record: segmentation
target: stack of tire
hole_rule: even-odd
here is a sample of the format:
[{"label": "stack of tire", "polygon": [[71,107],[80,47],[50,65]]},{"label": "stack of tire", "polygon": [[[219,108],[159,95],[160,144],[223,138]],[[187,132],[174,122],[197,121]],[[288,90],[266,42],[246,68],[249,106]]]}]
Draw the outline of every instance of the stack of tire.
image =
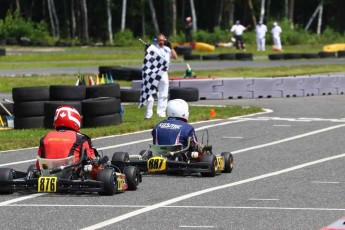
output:
[{"label": "stack of tire", "polygon": [[122,123],[121,111],[120,88],[118,84],[115,83],[111,84],[107,84],[90,86],[86,87],[86,99],[81,101],[81,105],[83,114],[83,127],[95,127],[102,126],[117,125]]},{"label": "stack of tire", "polygon": [[77,109],[80,114],[84,114],[83,113],[81,105],[81,101],[85,99],[86,91],[86,87],[82,85],[78,86],[72,85],[53,85],[49,87],[50,95],[50,101],[47,101],[44,106],[44,112],[45,118],[44,123],[44,127],[49,129],[54,128],[54,117],[56,109],[60,106],[63,105],[71,106]]},{"label": "stack of tire", "polygon": [[50,100],[49,87],[47,86],[38,86],[36,87],[16,87],[12,89],[12,98],[14,102],[13,106],[14,124],[14,128],[17,129],[43,128],[44,128],[44,122],[45,118],[44,111],[44,106],[46,102]]},{"label": "stack of tire", "polygon": [[0,48],[0,56],[5,56],[6,54],[6,49],[2,48]]},{"label": "stack of tire", "polygon": [[182,99],[188,102],[198,101],[199,99],[199,92],[198,88],[188,87],[171,87],[169,90],[169,100],[178,99]]}]

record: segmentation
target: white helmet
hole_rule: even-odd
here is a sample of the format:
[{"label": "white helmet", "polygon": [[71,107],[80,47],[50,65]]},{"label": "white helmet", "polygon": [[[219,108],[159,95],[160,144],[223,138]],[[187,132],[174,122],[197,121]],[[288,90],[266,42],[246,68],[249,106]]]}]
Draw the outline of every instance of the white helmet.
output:
[{"label": "white helmet", "polygon": [[179,99],[176,99],[168,101],[167,109],[167,113],[168,117],[172,117],[181,118],[187,121],[189,117],[189,107],[185,100]]}]

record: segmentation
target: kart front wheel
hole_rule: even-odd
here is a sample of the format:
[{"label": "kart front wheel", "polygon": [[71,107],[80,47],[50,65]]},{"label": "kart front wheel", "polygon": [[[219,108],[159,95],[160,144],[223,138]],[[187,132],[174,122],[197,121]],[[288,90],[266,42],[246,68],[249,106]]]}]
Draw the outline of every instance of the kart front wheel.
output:
[{"label": "kart front wheel", "polygon": [[120,168],[120,169],[122,172],[127,165],[129,161],[129,154],[126,152],[115,152],[112,157],[111,163],[116,166]]},{"label": "kart front wheel", "polygon": [[6,182],[12,182],[15,177],[15,172],[13,169],[9,168],[0,168],[0,183],[3,182],[4,182],[4,185],[1,185],[0,188],[0,194],[10,194],[14,193],[14,188],[10,185],[6,185]]},{"label": "kart front wheel", "polygon": [[101,195],[104,195],[109,196],[115,194],[117,191],[118,186],[117,181],[115,177],[115,173],[113,169],[108,168],[106,169],[100,170],[97,175],[97,181],[99,181],[103,182],[104,186],[103,187],[103,191],[98,192],[100,196]]},{"label": "kart front wheel", "polygon": [[138,167],[132,166],[128,166],[124,168],[124,175],[126,176],[126,180],[128,185],[128,190],[137,190],[139,186],[140,180],[140,171],[136,168]]},{"label": "kart front wheel", "polygon": [[229,152],[224,152],[222,153],[221,154],[222,158],[223,156],[224,162],[224,171],[223,169],[222,173],[231,173],[234,167],[234,160],[232,154]]},{"label": "kart front wheel", "polygon": [[201,175],[204,177],[214,177],[216,175],[217,165],[218,167],[217,160],[217,159],[215,155],[211,154],[206,154],[201,157],[201,162],[207,163],[209,165],[210,171],[208,172],[201,172]]}]

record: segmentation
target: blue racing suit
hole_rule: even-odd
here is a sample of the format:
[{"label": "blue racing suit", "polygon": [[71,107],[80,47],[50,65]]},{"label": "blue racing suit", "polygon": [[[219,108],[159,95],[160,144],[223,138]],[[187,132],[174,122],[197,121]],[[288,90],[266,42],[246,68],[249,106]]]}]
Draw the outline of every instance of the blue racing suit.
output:
[{"label": "blue racing suit", "polygon": [[162,145],[171,145],[182,144],[185,149],[188,145],[188,137],[192,137],[192,141],[191,146],[196,148],[198,145],[197,139],[195,133],[194,127],[186,122],[177,118],[170,117],[166,120],[164,120],[157,124],[152,130],[153,144]]}]

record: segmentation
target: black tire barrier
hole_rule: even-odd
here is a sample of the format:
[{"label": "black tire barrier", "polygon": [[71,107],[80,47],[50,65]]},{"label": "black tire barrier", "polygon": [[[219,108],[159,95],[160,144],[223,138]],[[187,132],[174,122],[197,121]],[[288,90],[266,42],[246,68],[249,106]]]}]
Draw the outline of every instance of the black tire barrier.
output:
[{"label": "black tire barrier", "polygon": [[202,58],[202,60],[219,60],[219,55],[203,55]]},{"label": "black tire barrier", "polygon": [[319,57],[322,58],[335,58],[336,56],[336,52],[326,52],[322,51],[318,53]]},{"label": "black tire barrier", "polygon": [[200,60],[201,59],[201,55],[195,54],[185,54],[184,56],[184,60]]},{"label": "black tire barrier", "polygon": [[6,39],[6,44],[8,45],[12,45],[10,46],[14,45],[18,45],[17,39],[12,37]]},{"label": "black tire barrier", "polygon": [[302,56],[302,58],[309,59],[314,59],[319,58],[319,57],[318,53],[303,53]]},{"label": "black tire barrier", "polygon": [[44,116],[39,116],[37,117],[22,117],[24,118],[18,117],[14,117],[14,128],[17,129],[25,129],[40,128],[44,128]]},{"label": "black tire barrier", "polygon": [[187,55],[191,54],[192,50],[192,47],[190,46],[176,46],[174,49],[178,55]]},{"label": "black tire barrier", "polygon": [[286,53],[285,55],[284,53],[284,58],[282,58],[288,60],[293,59],[300,59],[302,58],[302,54],[296,53]]},{"label": "black tire barrier", "polygon": [[54,126],[54,115],[53,117],[49,117],[45,116],[44,119],[44,123],[43,121],[44,125],[44,128],[48,129],[52,129],[56,128]]},{"label": "black tire barrier", "polygon": [[235,60],[236,58],[236,54],[234,53],[222,53],[224,54],[219,54],[219,59],[222,60]]},{"label": "black tire barrier", "polygon": [[6,54],[6,49],[0,48],[0,56],[5,56]]},{"label": "black tire barrier", "polygon": [[15,102],[13,106],[13,115],[16,117],[23,117],[21,118],[27,117],[31,117],[44,116],[44,107],[45,101],[31,101],[27,102]]},{"label": "black tire barrier", "polygon": [[14,87],[12,90],[12,98],[14,102],[34,101],[46,101],[50,100],[49,86],[37,86],[35,87]]},{"label": "black tire barrier", "polygon": [[[2,101],[2,105],[12,114],[13,114],[13,103],[3,102]],[[5,109],[1,106],[0,107],[0,115],[9,115]]]},{"label": "black tire barrier", "polygon": [[121,93],[120,92],[120,88],[119,84],[115,83],[110,83],[112,84],[105,84],[89,86],[86,87],[86,94],[85,99],[95,98],[102,97],[109,97],[120,98]]},{"label": "black tire barrier", "polygon": [[138,68],[132,67],[129,69],[131,69],[130,78],[131,82],[133,80],[141,80],[142,78],[142,68]]},{"label": "black tire barrier", "polygon": [[139,89],[121,89],[121,102],[139,102],[141,90]]},{"label": "black tire barrier", "polygon": [[86,95],[86,87],[82,85],[78,86],[70,85],[53,85],[51,86],[50,87],[50,99],[53,100],[57,101],[61,100],[72,101],[84,100]]},{"label": "black tire barrier", "polygon": [[199,93],[198,88],[188,88],[190,87],[183,88],[179,88],[175,87],[177,88],[170,88],[169,91],[170,97],[169,95],[169,100],[178,99],[182,99],[188,102],[194,101],[198,101],[199,99]]},{"label": "black tire barrier", "polygon": [[99,73],[100,75],[111,74],[112,78],[115,80],[121,80],[130,81],[131,79],[131,74],[132,70],[130,67],[112,66],[100,66],[99,69]]},{"label": "black tire barrier", "polygon": [[120,99],[118,99],[111,97],[107,97],[102,98],[98,98],[88,99],[81,101],[82,109],[84,118],[89,117],[94,117],[108,115],[112,114],[119,113],[121,109],[121,103]]},{"label": "black tire barrier", "polygon": [[75,108],[80,114],[82,114],[82,110],[81,101],[48,101],[44,103],[44,116],[49,117],[54,117],[55,113],[57,108],[62,105],[71,106]]},{"label": "black tire barrier", "polygon": [[122,123],[122,118],[118,112],[117,114],[105,115],[106,116],[88,117],[83,117],[83,127],[95,127],[104,126],[117,125]]},{"label": "black tire barrier", "polygon": [[253,60],[253,54],[251,53],[236,53],[236,60],[251,61]]},{"label": "black tire barrier", "polygon": [[269,60],[282,60],[284,58],[284,54],[269,54],[268,56]]},{"label": "black tire barrier", "polygon": [[338,51],[337,54],[338,59],[340,57],[345,57],[345,51]]}]

